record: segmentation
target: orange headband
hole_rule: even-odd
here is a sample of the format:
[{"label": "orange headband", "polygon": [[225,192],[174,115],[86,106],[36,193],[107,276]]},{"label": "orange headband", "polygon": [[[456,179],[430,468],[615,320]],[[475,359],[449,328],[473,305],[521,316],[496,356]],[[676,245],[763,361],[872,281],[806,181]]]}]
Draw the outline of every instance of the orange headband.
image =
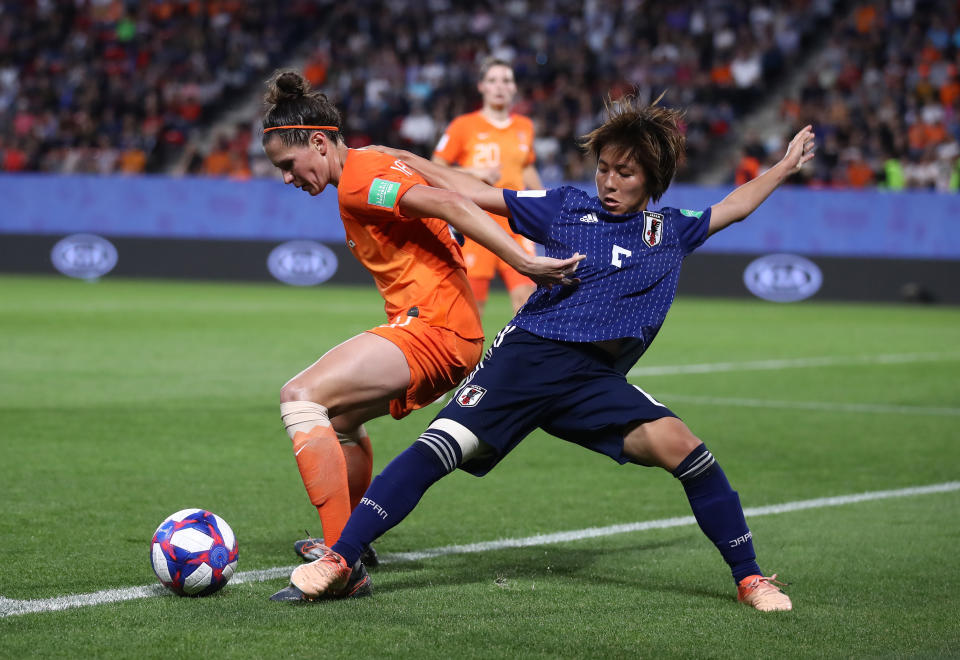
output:
[{"label": "orange headband", "polygon": [[282,129],[307,129],[324,130],[339,131],[339,128],[335,126],[324,126],[302,125],[286,125],[282,126],[277,126],[263,129],[263,133],[267,133],[271,131]]}]

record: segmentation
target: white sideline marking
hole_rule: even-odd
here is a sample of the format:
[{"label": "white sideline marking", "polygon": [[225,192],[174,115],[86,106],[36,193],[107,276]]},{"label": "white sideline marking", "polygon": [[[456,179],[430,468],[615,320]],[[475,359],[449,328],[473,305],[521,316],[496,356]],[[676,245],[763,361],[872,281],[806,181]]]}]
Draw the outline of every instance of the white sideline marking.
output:
[{"label": "white sideline marking", "polygon": [[791,358],[787,359],[773,359],[753,361],[635,367],[628,372],[627,377],[689,374],[760,370],[776,370],[788,368],[805,368],[834,366],[913,363],[918,362],[935,362],[943,360],[955,360],[960,358],[960,353],[954,352],[884,354],[863,356]]},{"label": "white sideline marking", "polygon": [[[415,552],[393,553],[382,557],[382,563],[399,563],[452,555],[485,552],[509,548],[527,547],[574,541],[633,532],[697,524],[693,516],[671,518],[594,528],[471,544],[447,546]],[[106,590],[92,593],[33,600],[17,600],[0,597],[0,618],[24,614],[54,611],[172,594],[158,584],[145,586]],[[749,517],[778,514],[808,509],[838,506],[876,500],[948,492],[960,490],[960,481],[932,485],[796,501],[775,505],[748,508],[743,511]],[[258,582],[287,577],[295,566],[289,566],[237,573],[231,581],[232,584]]]},{"label": "white sideline marking", "polygon": [[835,412],[893,414],[907,414],[945,416],[960,416],[960,408],[911,406],[887,404],[845,403],[809,401],[790,401],[747,398],[680,395],[657,393],[661,400],[673,402],[695,404],[787,409],[815,410]]},{"label": "white sideline marking", "polygon": [[[516,548],[551,544],[653,529],[669,528],[697,524],[693,516],[680,517],[584,529],[513,539],[509,539],[473,544],[449,546],[416,552],[386,554],[383,560],[396,561],[411,561],[447,555],[482,552],[507,548]],[[782,504],[748,508],[743,509],[746,517],[753,517],[855,503],[866,501],[960,490],[960,482],[947,482],[941,484],[884,491],[879,491],[791,502]]]}]

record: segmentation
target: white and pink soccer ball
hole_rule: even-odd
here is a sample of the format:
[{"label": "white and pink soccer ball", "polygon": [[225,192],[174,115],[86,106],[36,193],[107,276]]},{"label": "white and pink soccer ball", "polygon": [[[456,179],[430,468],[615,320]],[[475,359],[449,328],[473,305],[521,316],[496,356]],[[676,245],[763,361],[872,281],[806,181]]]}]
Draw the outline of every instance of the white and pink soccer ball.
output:
[{"label": "white and pink soccer ball", "polygon": [[236,569],[238,557],[238,546],[235,534],[229,525],[217,515],[202,509],[184,509],[173,514],[163,521],[157,529],[152,539],[150,556],[153,570],[162,584],[180,596],[206,596],[217,592],[230,580]]}]

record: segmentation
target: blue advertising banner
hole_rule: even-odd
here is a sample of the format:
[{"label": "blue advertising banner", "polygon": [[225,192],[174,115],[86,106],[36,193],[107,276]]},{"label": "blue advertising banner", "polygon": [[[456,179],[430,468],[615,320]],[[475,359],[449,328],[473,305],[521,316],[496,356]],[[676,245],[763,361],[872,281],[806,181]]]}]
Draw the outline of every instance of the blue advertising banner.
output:
[{"label": "blue advertising banner", "polygon": [[[86,233],[118,237],[280,241],[306,238],[335,244],[345,239],[332,186],[315,198],[274,180],[239,181],[195,178],[0,175],[0,234],[55,235]],[[746,221],[710,238],[700,252],[736,254],[794,253],[810,256],[833,256],[960,260],[960,196],[926,192],[834,191],[784,187],[777,191]],[[701,210],[721,200],[731,189],[674,184],[658,205]],[[591,184],[575,183],[577,187],[594,192]]]}]

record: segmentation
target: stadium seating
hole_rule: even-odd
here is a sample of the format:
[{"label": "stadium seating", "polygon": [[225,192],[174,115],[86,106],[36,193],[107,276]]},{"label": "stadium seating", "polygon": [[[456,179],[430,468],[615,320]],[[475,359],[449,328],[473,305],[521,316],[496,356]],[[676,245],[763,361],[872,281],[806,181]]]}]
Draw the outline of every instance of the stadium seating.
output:
[{"label": "stadium seating", "polygon": [[[808,181],[813,185],[827,187],[881,187],[894,190],[909,188],[956,192],[960,186],[960,43],[960,15],[955,4],[905,0],[880,8],[872,3],[858,4],[833,24],[826,47],[819,53],[799,92],[785,100],[780,111],[783,122],[792,126],[813,123],[821,144]],[[765,155],[769,163],[780,157],[780,149]]]},{"label": "stadium seating", "polygon": [[[740,123],[749,110],[777,101],[780,83],[804,69],[801,86],[781,103],[780,123],[791,128],[813,122],[821,140],[814,170],[798,181],[818,186],[957,189],[960,185],[960,78],[958,72],[960,25],[956,11],[938,11],[938,2],[899,0],[884,7],[834,0],[804,2],[676,1],[668,3],[509,0],[496,6],[450,0],[415,2],[364,0],[350,3],[298,0],[286,3],[182,0],[78,3],[68,0],[28,3],[0,0],[0,171],[147,172],[178,171],[208,176],[274,176],[259,147],[257,111],[224,120],[222,110],[232,103],[260,96],[264,79],[275,66],[296,64],[344,110],[348,144],[388,143],[428,155],[449,119],[478,106],[475,79],[478,60],[489,53],[514,61],[521,90],[518,110],[536,122],[538,166],[545,182],[589,179],[591,170],[575,141],[601,117],[604,98],[634,91],[651,99],[666,89],[665,104],[687,108],[688,163],[677,178],[694,182],[733,141],[744,142],[736,180],[741,183],[781,156],[785,138],[759,139]],[[209,136],[202,151],[183,150],[197,134]],[[310,46],[305,58],[297,54],[297,45]]]},{"label": "stadium seating", "polygon": [[71,173],[158,172],[179,152],[192,131],[202,130],[223,106],[228,104],[242,91],[264,79],[308,33],[322,11],[322,3],[300,0],[282,2],[226,0],[155,0],[144,2],[51,0],[32,2],[0,0],[0,171],[42,171]]}]

